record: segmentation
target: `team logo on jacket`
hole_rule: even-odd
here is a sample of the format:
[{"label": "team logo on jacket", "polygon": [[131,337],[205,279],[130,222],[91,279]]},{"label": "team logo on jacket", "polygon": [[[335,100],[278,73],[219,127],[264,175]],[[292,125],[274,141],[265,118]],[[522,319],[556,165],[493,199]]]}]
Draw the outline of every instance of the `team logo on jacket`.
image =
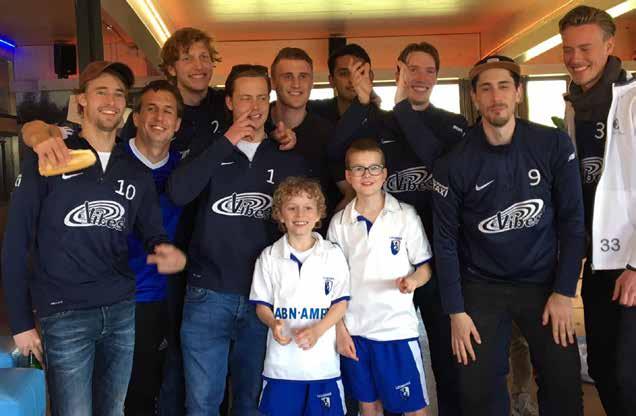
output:
[{"label": "team logo on jacket", "polygon": [[323,394],[320,394],[316,396],[316,397],[320,399],[322,408],[327,408],[328,410],[331,406],[331,393],[327,393]]},{"label": "team logo on jacket", "polygon": [[400,251],[401,239],[400,237],[390,237],[390,246],[391,252],[393,255],[397,255]]},{"label": "team logo on jacket", "polygon": [[333,284],[334,278],[332,277],[324,277],[324,291],[325,295],[329,295],[331,292],[333,288]]},{"label": "team logo on jacket", "polygon": [[249,192],[247,193],[233,193],[233,194],[218,200],[212,206],[212,211],[220,215],[233,216],[242,216],[260,219],[268,219],[271,214],[272,199],[270,195],[256,192]]},{"label": "team logo on jacket", "polygon": [[124,215],[125,217],[125,210],[123,206],[115,201],[105,200],[99,200],[97,201],[87,201],[73,209],[67,214],[64,220],[65,225],[71,227],[89,227],[94,226],[105,227],[119,231],[123,231],[125,226]]},{"label": "team logo on jacket", "polygon": [[479,223],[478,227],[481,232],[488,234],[493,234],[500,233],[517,229],[530,228],[538,224],[543,214],[544,202],[540,199],[532,199],[516,203]]},{"label": "team logo on jacket", "polygon": [[419,191],[429,191],[433,190],[433,174],[424,166],[419,166],[395,172],[388,177],[384,185],[384,191],[391,193],[395,193]]},{"label": "team logo on jacket", "polygon": [[603,158],[599,157],[589,157],[581,160],[582,168],[583,182],[587,184],[594,183],[598,182],[601,172],[603,168]]}]

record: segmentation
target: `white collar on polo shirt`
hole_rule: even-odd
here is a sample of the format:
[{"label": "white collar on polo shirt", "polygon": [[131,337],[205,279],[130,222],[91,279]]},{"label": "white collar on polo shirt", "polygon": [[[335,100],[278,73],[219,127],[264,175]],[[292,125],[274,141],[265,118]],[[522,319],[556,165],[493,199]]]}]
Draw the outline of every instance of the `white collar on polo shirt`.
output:
[{"label": "white collar on polo shirt", "polygon": [[[287,235],[285,235],[284,238],[280,238],[273,244],[270,252],[272,256],[287,259],[291,259],[291,248],[288,241]],[[324,250],[324,241],[321,235],[316,232],[312,232],[312,235],[316,241],[312,248],[313,250],[312,255],[321,255]]]},{"label": "white collar on polo shirt", "polygon": [[[380,214],[381,217],[383,215],[387,212],[398,212],[402,210],[400,202],[394,197],[390,194],[385,192],[384,195],[385,197],[384,206]],[[354,198],[345,208],[342,219],[348,218],[350,223],[355,223],[359,221],[359,217],[362,216],[355,208],[355,204],[358,198]]]}]

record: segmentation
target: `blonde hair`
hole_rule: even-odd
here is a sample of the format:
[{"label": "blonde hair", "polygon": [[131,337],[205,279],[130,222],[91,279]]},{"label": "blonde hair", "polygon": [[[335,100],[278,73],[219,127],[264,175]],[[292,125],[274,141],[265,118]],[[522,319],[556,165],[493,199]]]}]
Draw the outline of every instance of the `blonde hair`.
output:
[{"label": "blonde hair", "polygon": [[[285,179],[279,184],[274,193],[273,197],[272,218],[279,223],[279,227],[281,231],[286,232],[286,227],[281,221],[281,213],[284,203],[293,197],[306,194],[308,198],[316,201],[317,211],[321,220],[326,218],[326,200],[319,183],[315,180],[302,177],[294,177],[292,176]],[[321,225],[320,219],[313,228],[318,229]]]}]

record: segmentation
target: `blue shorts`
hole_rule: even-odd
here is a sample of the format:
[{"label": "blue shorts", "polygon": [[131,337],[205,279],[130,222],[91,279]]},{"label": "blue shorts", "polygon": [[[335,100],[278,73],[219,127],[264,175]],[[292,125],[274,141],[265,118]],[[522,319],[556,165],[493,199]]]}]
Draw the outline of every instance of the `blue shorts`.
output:
[{"label": "blue shorts", "polygon": [[391,341],[375,341],[357,336],[352,336],[359,361],[341,356],[341,369],[343,382],[348,394],[358,401],[371,403],[380,400],[385,410],[395,413],[413,412],[425,408],[428,404],[428,399],[423,364],[418,339]]},{"label": "blue shorts", "polygon": [[259,411],[266,416],[344,416],[346,412],[344,400],[344,388],[340,378],[331,380],[314,382],[310,381],[290,381],[264,378],[259,407]]}]

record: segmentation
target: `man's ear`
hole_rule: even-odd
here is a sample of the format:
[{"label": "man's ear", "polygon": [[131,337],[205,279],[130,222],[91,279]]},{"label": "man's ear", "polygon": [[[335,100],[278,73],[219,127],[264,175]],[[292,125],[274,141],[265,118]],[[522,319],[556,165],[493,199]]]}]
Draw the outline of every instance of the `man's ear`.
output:
[{"label": "man's ear", "polygon": [[84,107],[88,106],[87,105],[86,93],[81,93],[76,96],[77,103],[81,106]]},{"label": "man's ear", "polygon": [[175,67],[172,65],[168,65],[166,68],[170,76],[175,77],[177,76]]}]

